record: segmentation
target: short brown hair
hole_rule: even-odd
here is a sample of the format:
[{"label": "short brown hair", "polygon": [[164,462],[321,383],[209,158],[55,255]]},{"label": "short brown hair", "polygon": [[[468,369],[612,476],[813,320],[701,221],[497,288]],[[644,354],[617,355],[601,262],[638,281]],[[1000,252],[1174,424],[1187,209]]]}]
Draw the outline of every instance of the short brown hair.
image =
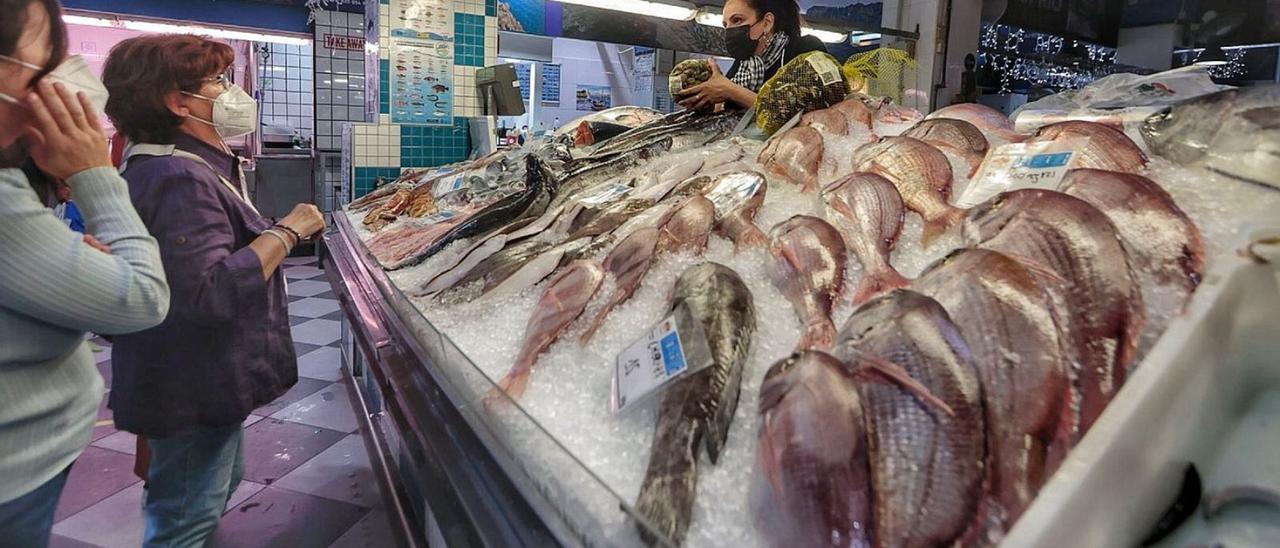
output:
[{"label": "short brown hair", "polygon": [[0,55],[13,56],[27,23],[27,9],[33,2],[42,5],[47,13],[50,29],[49,42],[51,54],[47,63],[32,80],[33,84],[51,71],[66,58],[67,50],[67,30],[61,16],[61,7],[57,0],[0,0],[0,13],[7,14],[0,19]]},{"label": "short brown hair", "polygon": [[172,144],[176,130],[185,120],[169,110],[165,101],[166,95],[174,91],[197,93],[206,79],[218,75],[234,63],[235,55],[231,47],[223,43],[192,35],[149,35],[127,39],[112,48],[103,70],[103,81],[110,94],[105,110],[115,126],[134,143]]}]

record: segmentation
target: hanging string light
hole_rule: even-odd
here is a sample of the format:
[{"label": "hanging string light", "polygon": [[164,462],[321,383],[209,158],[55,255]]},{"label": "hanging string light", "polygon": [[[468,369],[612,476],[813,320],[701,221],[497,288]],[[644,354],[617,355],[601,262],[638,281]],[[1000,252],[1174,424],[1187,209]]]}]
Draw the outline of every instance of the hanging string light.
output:
[{"label": "hanging string light", "polygon": [[1115,49],[1079,41],[1072,40],[1070,50],[1088,61],[1083,67],[1079,61],[1068,66],[1051,59],[1067,50],[1066,38],[1059,36],[1036,32],[999,24],[984,24],[980,33],[980,53],[978,60],[980,66],[988,67],[1000,81],[1000,93],[1011,93],[1013,83],[1021,81],[1036,86],[1064,89],[1077,89],[1100,77],[1114,72]]}]

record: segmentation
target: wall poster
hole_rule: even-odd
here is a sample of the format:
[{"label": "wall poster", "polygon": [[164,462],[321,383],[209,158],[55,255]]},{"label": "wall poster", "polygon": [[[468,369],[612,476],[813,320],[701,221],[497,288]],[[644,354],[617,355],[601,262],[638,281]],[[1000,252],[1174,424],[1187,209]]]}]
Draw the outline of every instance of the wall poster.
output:
[{"label": "wall poster", "polygon": [[561,68],[560,64],[542,64],[540,72],[541,79],[540,94],[540,99],[542,104],[552,106],[559,106],[560,102],[561,82]]},{"label": "wall poster", "polygon": [[576,110],[583,111],[601,111],[612,107],[611,87],[607,85],[598,85],[578,84],[576,92]]},{"label": "wall poster", "polygon": [[453,125],[453,0],[392,0],[390,26],[390,117],[392,123],[431,125]]}]

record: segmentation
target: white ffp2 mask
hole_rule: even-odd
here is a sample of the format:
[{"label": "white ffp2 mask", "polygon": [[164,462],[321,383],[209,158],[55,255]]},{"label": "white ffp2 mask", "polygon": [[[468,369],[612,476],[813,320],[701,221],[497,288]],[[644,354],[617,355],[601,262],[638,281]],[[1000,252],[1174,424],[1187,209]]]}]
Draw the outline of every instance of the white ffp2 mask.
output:
[{"label": "white ffp2 mask", "polygon": [[[62,84],[74,95],[80,92],[85,93],[90,103],[98,114],[103,112],[110,93],[99,79],[92,71],[85,59],[78,55],[70,55],[46,76]],[[37,71],[43,70],[39,66],[8,56],[0,55],[0,59]],[[19,99],[0,92],[0,100],[20,105],[24,104]]]},{"label": "white ffp2 mask", "polygon": [[188,92],[183,94],[213,102],[212,120],[204,120],[194,116],[190,116],[196,120],[213,126],[223,140],[253,133],[257,128],[257,102],[238,85],[230,84],[225,91],[215,98],[211,98]]}]

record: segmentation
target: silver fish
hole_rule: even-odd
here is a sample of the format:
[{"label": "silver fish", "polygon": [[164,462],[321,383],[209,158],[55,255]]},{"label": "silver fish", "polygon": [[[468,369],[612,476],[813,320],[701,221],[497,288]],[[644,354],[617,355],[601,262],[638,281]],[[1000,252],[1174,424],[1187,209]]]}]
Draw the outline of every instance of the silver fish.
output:
[{"label": "silver fish", "polygon": [[1242,180],[1280,187],[1280,86],[1272,84],[1231,89],[1191,99],[1172,108],[1169,112],[1155,115],[1144,122],[1140,132],[1153,152],[1178,164],[1186,166],[1199,166]]},{"label": "silver fish", "polygon": [[843,290],[847,257],[847,252],[840,233],[827,222],[815,217],[797,215],[777,225],[770,232],[770,251],[773,257],[769,265],[770,278],[774,286],[787,298],[803,325],[803,334],[796,350],[827,349],[835,341],[836,329],[831,317],[832,311]]},{"label": "silver fish", "polygon": [[675,283],[670,311],[684,304],[703,330],[713,357],[714,365],[683,377],[665,389],[658,413],[656,429],[645,475],[635,507],[645,523],[638,526],[642,536],[651,542],[660,537],[677,545],[683,542],[690,524],[695,496],[700,447],[704,447],[712,464],[717,462],[725,443],[738,401],[743,370],[756,326],[752,294],[735,271],[719,264],[708,262],[689,267]]},{"label": "silver fish", "polygon": [[909,285],[909,281],[894,268],[890,261],[890,253],[895,247],[904,222],[905,207],[895,186],[884,178],[873,173],[857,172],[838,180],[826,189],[823,194],[829,217],[841,228],[845,241],[864,267],[863,277],[853,295],[852,304],[859,305],[880,294]]},{"label": "silver fish", "polygon": [[903,136],[912,137],[946,150],[950,150],[961,156],[971,166],[968,176],[972,176],[978,169],[986,155],[989,146],[986,138],[976,126],[964,120],[941,118],[922,120],[904,132]]}]

